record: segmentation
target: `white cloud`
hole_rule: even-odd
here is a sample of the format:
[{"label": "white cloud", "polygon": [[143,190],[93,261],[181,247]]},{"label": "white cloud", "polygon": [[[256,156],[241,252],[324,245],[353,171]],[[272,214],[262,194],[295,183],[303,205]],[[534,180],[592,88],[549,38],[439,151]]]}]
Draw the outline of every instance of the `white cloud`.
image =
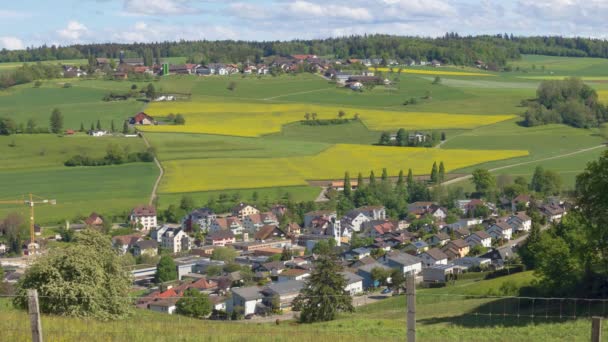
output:
[{"label": "white cloud", "polygon": [[237,39],[243,38],[233,29],[219,25],[194,25],[185,27],[178,25],[154,24],[149,24],[142,21],[134,24],[130,29],[111,31],[109,35],[112,41],[129,43],[134,42],[174,41],[181,40],[201,40],[205,39],[210,40]]},{"label": "white cloud", "polygon": [[293,16],[320,18],[331,18],[366,21],[371,20],[373,17],[369,10],[363,7],[353,7],[337,5],[329,3],[322,4],[318,4],[308,1],[298,0],[291,3],[286,6],[285,12]]},{"label": "white cloud", "polygon": [[195,10],[187,0],[125,0],[124,5],[124,9],[128,14],[143,15],[180,15],[199,12]]},{"label": "white cloud", "polygon": [[22,40],[16,37],[8,36],[3,36],[5,37],[0,37],[0,48],[10,50],[20,50],[25,48],[25,46]]},{"label": "white cloud", "polygon": [[88,28],[83,24],[77,21],[72,20],[68,22],[68,24],[66,28],[58,30],[57,32],[61,38],[70,41],[78,41],[89,32]]}]

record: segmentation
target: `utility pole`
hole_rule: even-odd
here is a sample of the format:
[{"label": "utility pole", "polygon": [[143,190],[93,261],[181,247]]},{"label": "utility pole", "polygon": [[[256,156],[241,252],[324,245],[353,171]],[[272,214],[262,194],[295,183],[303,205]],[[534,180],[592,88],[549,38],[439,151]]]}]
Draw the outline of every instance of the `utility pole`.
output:
[{"label": "utility pole", "polygon": [[406,281],[407,312],[407,342],[416,342],[416,287],[415,280],[416,276],[412,274],[407,276]]}]

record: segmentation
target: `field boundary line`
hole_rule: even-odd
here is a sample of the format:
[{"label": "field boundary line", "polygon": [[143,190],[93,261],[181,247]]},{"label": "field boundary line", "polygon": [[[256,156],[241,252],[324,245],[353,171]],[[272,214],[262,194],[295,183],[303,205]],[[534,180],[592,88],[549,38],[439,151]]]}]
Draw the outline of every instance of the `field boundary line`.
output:
[{"label": "field boundary line", "polygon": [[[156,156],[156,154],[154,154],[154,161],[158,168],[160,172],[154,184],[151,195],[150,194],[149,205],[153,205],[154,200],[157,198],[157,191],[161,180],[164,174],[164,170],[161,164]],[[145,144],[146,144],[147,148],[151,148],[151,145],[143,133],[140,132]]]},{"label": "field boundary line", "polygon": [[[557,159],[563,158],[591,151],[597,149],[602,148],[606,148],[608,144],[604,143],[604,144],[599,145],[559,155],[550,157],[544,158],[523,162],[502,166],[494,168],[487,170],[490,172],[495,172],[501,170],[515,167],[525,165],[541,162]],[[464,176],[447,181],[441,184],[444,185],[450,185],[465,180],[472,178],[472,173],[468,175]]]},{"label": "field boundary line", "polygon": [[332,89],[334,87],[328,87],[326,88],[318,89],[306,91],[291,93],[280,95],[275,96],[266,98],[264,98],[261,100],[268,101],[273,100],[277,98],[295,95],[311,93],[317,92],[324,91],[328,89]]}]

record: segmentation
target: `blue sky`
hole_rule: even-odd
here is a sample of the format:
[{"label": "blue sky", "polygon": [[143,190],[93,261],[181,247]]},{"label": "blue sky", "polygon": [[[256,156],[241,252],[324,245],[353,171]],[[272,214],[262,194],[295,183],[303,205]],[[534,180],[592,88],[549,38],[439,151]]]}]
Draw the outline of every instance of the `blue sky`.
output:
[{"label": "blue sky", "polygon": [[402,35],[436,36],[452,31],[462,34],[492,34],[505,32],[523,35],[551,34],[603,38],[608,37],[608,0],[356,0],[252,0],[248,1],[228,0],[21,0],[2,2],[0,9],[0,48],[15,49],[44,44],[66,45],[76,43],[105,42],[142,42],[187,39],[209,39],[278,40],[320,38],[369,33],[384,33]]}]

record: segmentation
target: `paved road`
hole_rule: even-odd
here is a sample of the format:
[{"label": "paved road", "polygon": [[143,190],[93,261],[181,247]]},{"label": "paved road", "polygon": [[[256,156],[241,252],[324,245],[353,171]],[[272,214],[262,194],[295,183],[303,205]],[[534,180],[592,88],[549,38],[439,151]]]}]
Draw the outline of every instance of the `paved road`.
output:
[{"label": "paved road", "polygon": [[[498,248],[503,248],[507,247],[511,248],[515,246],[520,244],[522,242],[527,238],[529,234],[524,234],[515,239],[511,240]],[[552,225],[548,224],[541,227],[541,231],[543,231],[547,229]]]},{"label": "paved road", "polygon": [[[149,205],[153,205],[155,198],[156,200],[157,194],[157,190],[160,182],[164,174],[164,170],[162,166],[158,160],[155,155],[154,157],[154,161],[160,171],[159,175],[156,180],[149,200]],[[147,147],[150,148],[151,146],[149,142],[143,133],[140,133]]]}]

